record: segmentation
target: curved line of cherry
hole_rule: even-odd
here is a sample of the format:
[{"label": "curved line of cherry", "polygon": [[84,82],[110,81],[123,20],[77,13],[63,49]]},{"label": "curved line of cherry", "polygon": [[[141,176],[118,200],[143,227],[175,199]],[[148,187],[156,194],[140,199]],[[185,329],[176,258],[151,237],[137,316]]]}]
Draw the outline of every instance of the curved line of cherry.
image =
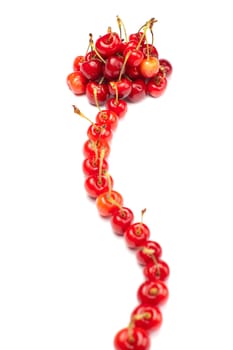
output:
[{"label": "curved line of cherry", "polygon": [[[157,73],[151,77],[145,76],[139,90],[144,92],[138,95],[138,90],[132,88],[133,82],[138,81],[138,77],[134,78],[131,72],[131,85],[127,74],[127,78],[121,77],[125,72],[125,66],[129,59],[129,68],[140,66],[143,73],[143,63],[137,64],[142,56],[144,61],[157,56],[157,51],[151,44],[151,49],[155,50],[156,54],[149,56],[148,51],[149,44],[146,39],[145,53],[141,54],[146,30],[151,29],[154,22],[149,21],[143,31],[135,34],[131,34],[130,39],[127,43],[123,43],[122,39],[115,33],[109,30],[107,34],[96,40],[95,47],[91,34],[89,44],[92,50],[84,56],[77,56],[73,63],[74,72],[68,75],[67,80],[68,85],[72,92],[77,95],[86,94],[90,103],[97,106],[99,110],[96,117],[95,123],[85,116],[77,107],[73,106],[75,113],[84,118],[89,120],[91,124],[87,131],[88,140],[84,143],[83,152],[85,157],[82,167],[84,175],[86,176],[84,186],[88,195],[96,200],[96,205],[100,216],[109,217],[113,231],[118,235],[123,236],[128,247],[135,250],[138,263],[143,266],[143,273],[146,280],[138,287],[137,294],[139,303],[131,313],[128,326],[122,329],[115,335],[114,346],[116,350],[150,350],[150,332],[160,328],[162,321],[162,315],[159,306],[165,303],[169,294],[165,281],[169,275],[169,268],[166,262],[161,260],[162,248],[157,242],[149,240],[150,230],[143,220],[145,209],[141,211],[141,221],[134,223],[134,213],[127,207],[123,206],[123,198],[121,194],[113,189],[113,180],[108,171],[108,163],[107,158],[110,152],[110,142],[119,120],[127,113],[127,107],[126,98],[132,102],[140,100],[147,93],[156,98],[164,91],[167,84],[166,77],[170,75],[172,68],[168,60],[158,60]],[[161,85],[161,79],[166,82],[161,90],[153,95],[153,84]],[[95,82],[104,74],[105,79],[111,80],[108,85]],[[125,52],[122,59],[120,46],[124,44]],[[106,101],[109,91],[114,97]],[[106,110],[101,110],[100,106],[106,103]],[[138,59],[136,66],[131,65]],[[118,69],[112,73],[118,64]],[[119,17],[118,22],[122,25]],[[146,87],[142,88],[143,83]]]}]

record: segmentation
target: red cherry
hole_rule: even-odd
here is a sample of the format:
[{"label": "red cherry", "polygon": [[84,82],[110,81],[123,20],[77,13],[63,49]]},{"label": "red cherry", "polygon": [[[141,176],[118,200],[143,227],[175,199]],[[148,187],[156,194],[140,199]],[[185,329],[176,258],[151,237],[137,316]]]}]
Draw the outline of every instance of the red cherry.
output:
[{"label": "red cherry", "polygon": [[125,46],[125,49],[123,53],[123,56],[126,56],[127,52],[131,49],[136,49],[138,45],[138,41],[136,40],[131,40],[127,42]]},{"label": "red cherry", "polygon": [[102,110],[100,111],[99,111],[96,117],[96,122],[101,124],[105,124],[110,126],[112,130],[115,130],[118,124],[118,117],[116,113],[110,110]]},{"label": "red cherry", "polygon": [[84,61],[80,66],[80,70],[83,74],[88,80],[96,80],[101,78],[102,74],[103,64],[100,60],[96,59],[90,59],[92,60]]},{"label": "red cherry", "polygon": [[105,102],[109,94],[108,87],[106,84],[98,84],[97,82],[89,81],[86,87],[86,94],[88,99],[91,104],[96,105],[96,101],[94,91],[96,91],[96,97],[99,105],[103,105]]},{"label": "red cherry", "polygon": [[139,263],[143,265],[150,264],[148,263],[153,263],[153,258],[154,258],[158,259],[162,254],[162,249],[160,245],[156,242],[152,241],[148,241],[143,245],[142,249],[140,249],[136,252],[136,256]]},{"label": "red cherry", "polygon": [[85,57],[83,56],[78,56],[74,59],[73,64],[73,70],[76,71],[80,71],[80,65],[85,61]]},{"label": "red cherry", "polygon": [[131,102],[137,102],[141,100],[145,97],[146,93],[146,85],[144,81],[145,80],[140,79],[136,79],[138,80],[133,81],[131,85],[132,85],[132,89],[130,93],[127,97],[127,100]]},{"label": "red cherry", "polygon": [[150,231],[149,229],[144,223],[140,222],[141,223],[135,223],[129,226],[126,230],[124,236],[127,244],[129,248],[135,248],[140,247],[144,245],[148,239],[150,235]]},{"label": "red cherry", "polygon": [[73,93],[77,95],[81,95],[85,93],[86,90],[87,80],[80,71],[77,71],[72,73],[67,76],[67,84],[69,88]]},{"label": "red cherry", "polygon": [[[144,34],[143,32],[138,32],[136,33],[130,34],[129,37],[129,41],[134,41],[139,42],[140,40]],[[145,37],[144,37],[141,42],[142,46],[145,42]]]},{"label": "red cherry", "polygon": [[102,150],[104,150],[104,155],[106,159],[109,156],[110,152],[110,145],[105,141],[99,141],[99,140],[95,142],[91,140],[87,140],[84,144],[83,149],[83,153],[86,158],[93,158],[98,159],[100,156]]},{"label": "red cherry", "polygon": [[107,109],[108,109],[114,112],[118,115],[119,118],[122,118],[126,113],[128,108],[127,107],[127,103],[123,100],[119,100],[117,101],[113,98],[111,98],[107,100],[106,105]]},{"label": "red cherry", "polygon": [[143,44],[142,46],[142,50],[143,54],[147,57],[147,56],[149,52],[149,56],[158,57],[159,55],[157,50],[153,45],[149,44]]},{"label": "red cherry", "polygon": [[108,57],[118,52],[121,45],[121,40],[118,34],[114,32],[110,32],[102,36],[96,40],[95,46],[100,55],[104,57]]},{"label": "red cherry", "polygon": [[126,74],[129,78],[134,80],[137,79],[142,78],[140,71],[138,66],[126,66]]},{"label": "red cherry", "polygon": [[166,76],[166,77],[170,77],[170,76],[172,73],[173,69],[171,64],[168,60],[164,59],[159,59],[160,67],[161,69],[162,67],[162,72],[165,72]]},{"label": "red cherry", "polygon": [[95,51],[93,50],[91,51],[89,51],[85,56],[85,61],[88,61],[93,59],[97,59],[98,58]]},{"label": "red cherry", "polygon": [[165,284],[161,281],[157,280],[158,281],[152,281],[148,280],[143,283],[139,288],[137,292],[137,294],[139,301],[143,304],[152,305],[154,306],[162,304],[166,302],[168,298],[169,293],[167,288]]},{"label": "red cherry", "polygon": [[111,56],[106,59],[106,62],[103,70],[103,74],[106,79],[110,80],[118,78],[123,64],[123,57],[119,56]]},{"label": "red cherry", "polygon": [[156,306],[140,304],[140,305],[136,307],[133,311],[131,315],[131,318],[134,323],[135,327],[138,327],[146,330],[147,331],[156,330],[161,327],[162,321],[162,314],[160,310]]},{"label": "red cherry", "polygon": [[113,81],[108,84],[110,94],[115,96],[116,95],[116,91],[117,89],[119,99],[120,98],[124,98],[123,99],[127,97],[130,93],[132,89],[132,82],[125,78],[122,78],[121,80],[114,82]]},{"label": "red cherry", "polygon": [[92,123],[94,124],[90,125],[87,131],[87,135],[90,140],[97,141],[99,140],[104,141],[110,141],[112,138],[112,131],[109,125],[96,123]]},{"label": "red cherry", "polygon": [[132,222],[134,218],[133,212],[129,209],[129,208],[123,207],[116,210],[111,218],[111,225],[114,232],[119,235],[123,235],[125,231]]},{"label": "red cherry", "polygon": [[109,179],[105,176],[93,175],[89,176],[88,176],[85,181],[84,184],[85,189],[89,196],[93,198],[96,198],[101,194],[108,191],[109,189],[109,181],[110,181],[111,188],[113,185],[113,181],[111,177],[109,177]]},{"label": "red cherry", "polygon": [[[84,175],[88,176],[93,175],[97,175],[99,174],[99,170],[100,162],[98,158],[97,161],[95,157],[93,158],[88,158],[84,159],[82,166],[82,168]],[[104,160],[103,158],[102,167],[102,174],[106,174],[105,173],[108,169],[108,163],[105,158]]]},{"label": "red cherry", "polygon": [[158,73],[159,69],[159,61],[157,57],[154,57],[150,56],[150,57],[143,59],[139,67],[141,73],[144,78],[151,78],[155,76]]},{"label": "red cherry", "polygon": [[165,76],[160,72],[159,72],[156,76],[148,81],[147,86],[147,94],[153,97],[160,97],[164,92],[167,86],[167,80]]},{"label": "red cherry", "polygon": [[123,198],[121,194],[115,191],[111,191],[111,193],[107,192],[101,194],[97,197],[96,201],[96,205],[100,215],[103,216],[111,216],[117,209],[123,205]]},{"label": "red cherry", "polygon": [[144,55],[143,52],[136,48],[126,48],[125,52],[124,50],[124,55],[127,55],[130,51],[130,53],[127,60],[127,66],[139,66],[143,60],[144,59]]},{"label": "red cherry", "polygon": [[150,346],[150,340],[146,331],[140,328],[133,328],[131,332],[130,332],[128,328],[123,329],[118,332],[115,336],[114,341],[114,346],[115,350],[149,350]]},{"label": "red cherry", "polygon": [[144,267],[143,272],[146,278],[153,281],[157,280],[161,280],[162,281],[167,279],[169,275],[170,272],[169,267],[167,263],[161,260],[157,260],[156,263],[152,263],[148,264]]}]

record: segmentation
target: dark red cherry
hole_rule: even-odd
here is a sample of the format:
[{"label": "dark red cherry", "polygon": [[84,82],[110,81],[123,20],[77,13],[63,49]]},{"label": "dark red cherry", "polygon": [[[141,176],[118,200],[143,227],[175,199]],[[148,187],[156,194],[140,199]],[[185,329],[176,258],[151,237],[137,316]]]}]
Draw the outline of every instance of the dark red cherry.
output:
[{"label": "dark red cherry", "polygon": [[[144,34],[143,32],[136,32],[138,33],[133,33],[129,35],[129,41],[134,41],[139,42]],[[145,42],[145,35],[141,42],[141,44],[144,44]]]},{"label": "dark red cherry", "polygon": [[107,100],[106,105],[107,109],[108,109],[114,112],[118,115],[119,118],[121,118],[126,114],[127,110],[128,109],[127,104],[124,100],[120,100],[116,101],[115,98],[111,98]]},{"label": "dark red cherry", "polygon": [[155,330],[159,329],[162,323],[162,314],[158,307],[150,305],[148,305],[140,304],[140,305],[136,307],[133,311],[131,315],[131,318],[134,323],[135,327],[138,327],[143,329],[147,331]]},{"label": "dark red cherry", "polygon": [[161,281],[157,280],[158,281],[152,281],[148,280],[143,283],[139,288],[137,292],[137,294],[139,301],[143,304],[156,306],[162,304],[166,302],[169,294],[168,289],[165,284]]},{"label": "dark red cherry", "polygon": [[116,212],[115,211],[111,219],[111,225],[114,232],[119,235],[123,235],[125,231],[131,224],[134,218],[133,212],[128,208],[126,207],[121,207],[123,208],[119,208]]},{"label": "dark red cherry", "polygon": [[140,247],[144,245],[148,239],[150,235],[150,231],[148,227],[143,223],[139,222],[141,223],[135,223],[129,226],[126,230],[124,234],[125,239],[127,244],[129,248],[135,248]]},{"label": "dark red cherry", "polygon": [[160,280],[162,281],[167,279],[169,275],[170,272],[169,267],[167,263],[161,260],[158,260],[154,262],[146,265],[143,270],[143,272],[146,278],[149,280],[155,281],[156,280]]},{"label": "dark red cherry", "polygon": [[149,337],[147,333],[144,329],[135,327],[130,331],[129,332],[129,328],[125,328],[121,330],[115,335],[114,342],[114,346],[115,350],[149,350],[150,346],[150,341]]},{"label": "dark red cherry", "polygon": [[88,195],[93,198],[96,198],[101,194],[108,191],[109,189],[109,181],[112,189],[113,183],[113,181],[111,177],[109,177],[109,180],[106,176],[102,175],[103,176],[95,175],[91,175],[86,178],[84,184],[85,189]]},{"label": "dark red cherry", "polygon": [[105,124],[110,126],[112,130],[115,130],[118,124],[118,118],[117,114],[110,110],[102,110],[100,111],[99,111],[96,117],[96,122],[101,124]]},{"label": "dark red cherry", "polygon": [[[100,164],[100,160],[98,158],[96,161],[96,157],[92,157],[94,158],[85,158],[82,164],[82,168],[84,175],[88,176],[93,175],[99,175]],[[105,173],[108,169],[109,168],[108,163],[105,158],[103,158],[102,167],[102,174],[106,174]]]},{"label": "dark red cherry", "polygon": [[110,94],[114,96],[116,95],[116,91],[117,89],[118,97],[121,98],[126,98],[130,93],[132,89],[132,85],[131,81],[125,78],[122,78],[122,79],[115,82],[116,81],[111,81],[108,85]]},{"label": "dark red cherry", "polygon": [[140,264],[144,265],[148,264],[153,263],[155,257],[157,260],[162,254],[162,249],[160,245],[157,242],[148,240],[136,253],[137,260]]},{"label": "dark red cherry", "polygon": [[95,46],[100,55],[104,57],[108,57],[118,52],[121,45],[121,40],[118,34],[114,32],[110,32],[100,37],[96,40]]},{"label": "dark red cherry", "polygon": [[143,79],[138,79],[134,81],[132,81],[132,89],[130,93],[127,97],[127,100],[131,102],[137,102],[141,100],[145,97],[146,93],[146,85]]},{"label": "dark red cherry", "polygon": [[143,59],[144,59],[144,55],[143,52],[138,49],[134,48],[127,48],[124,52],[125,57],[127,55],[128,57],[127,62],[127,66],[139,66]]},{"label": "dark red cherry", "polygon": [[80,70],[83,74],[88,80],[95,80],[99,79],[102,75],[103,64],[100,60],[96,59],[90,59],[92,60],[84,61],[80,66]]},{"label": "dark red cherry", "polygon": [[[145,57],[147,57],[149,51],[149,56],[156,57],[160,56],[159,55],[157,50],[152,44],[144,44],[142,46],[142,51]],[[148,45],[148,49],[147,46],[147,45]]]},{"label": "dark red cherry", "polygon": [[140,70],[138,66],[126,66],[126,72],[125,72],[127,76],[131,79],[133,79],[133,80],[142,78],[142,76],[140,72]]},{"label": "dark red cherry", "polygon": [[160,97],[164,92],[167,86],[167,81],[166,76],[165,76],[160,72],[156,74],[156,76],[149,80],[147,84],[147,94],[153,97]]},{"label": "dark red cherry", "polygon": [[164,59],[159,59],[159,62],[162,69],[162,72],[165,72],[166,76],[166,77],[170,77],[170,76],[172,73],[173,69],[171,64],[168,60]]},{"label": "dark red cherry", "polygon": [[103,105],[106,101],[107,97],[108,97],[109,93],[107,84],[98,84],[98,83],[93,81],[89,81],[87,84],[86,89],[86,94],[88,99],[91,104],[96,105],[96,101],[94,93],[94,90],[96,90],[96,97],[99,104],[99,105]]},{"label": "dark red cherry", "polygon": [[104,64],[103,74],[106,79],[110,80],[118,78],[121,71],[122,66],[124,61],[123,57],[114,55],[107,58],[106,61],[105,66]]}]

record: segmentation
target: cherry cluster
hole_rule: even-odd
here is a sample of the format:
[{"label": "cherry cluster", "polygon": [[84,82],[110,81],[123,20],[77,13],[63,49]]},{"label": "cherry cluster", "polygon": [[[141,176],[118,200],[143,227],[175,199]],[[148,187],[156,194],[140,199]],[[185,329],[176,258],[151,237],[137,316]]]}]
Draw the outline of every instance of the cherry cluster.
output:
[{"label": "cherry cluster", "polygon": [[[167,77],[172,73],[172,67],[169,62],[158,58],[158,53],[154,45],[148,43],[147,34],[148,29],[153,34],[152,27],[156,20],[151,19],[135,33],[130,35],[128,40],[125,28],[120,18],[117,18],[120,30],[120,36],[109,28],[106,34],[98,38],[94,46],[91,34],[87,55],[76,57],[73,64],[74,72],[67,76],[67,84],[74,94],[79,95],[86,93],[89,102],[99,108],[94,122],[83,114],[77,106],[73,105],[75,113],[90,122],[87,132],[87,139],[83,147],[84,158],[82,168],[85,178],[84,186],[88,196],[94,199],[100,215],[109,219],[113,231],[118,235],[123,237],[128,247],[135,251],[137,261],[143,268],[144,281],[138,288],[137,295],[139,303],[132,312],[130,316],[129,324],[115,335],[114,346],[116,350],[150,350],[150,332],[160,328],[162,321],[162,314],[159,307],[167,300],[169,293],[165,281],[169,275],[169,267],[166,262],[161,259],[162,249],[158,243],[150,239],[150,229],[143,221],[146,209],[141,210],[141,221],[135,222],[132,210],[123,204],[123,198],[121,194],[114,190],[114,181],[109,172],[108,157],[110,153],[110,142],[118,124],[119,118],[123,117],[127,110],[127,101],[134,102],[138,101],[148,94],[155,97],[159,97],[167,86]],[[121,37],[121,30],[123,26],[125,34],[125,41]],[[106,109],[101,108],[105,103]]]},{"label": "cherry cluster", "polygon": [[[165,91],[167,84],[167,78],[172,72],[172,66],[168,60],[159,58],[158,52],[153,43],[154,37],[152,27],[156,21],[153,17],[143,25],[138,32],[127,36],[124,24],[119,17],[117,17],[120,33],[113,32],[110,27],[105,35],[99,37],[94,44],[92,33],[90,36],[87,53],[76,57],[73,63],[73,72],[67,76],[67,83],[70,89],[74,94],[79,95],[86,94],[90,103],[95,105],[97,100],[99,105],[103,105],[117,113],[120,117],[124,115],[127,109],[126,101],[133,102],[137,102],[144,98],[147,94],[153,97],[158,97]],[[147,32],[149,30],[152,37],[152,43],[148,43]],[[122,26],[125,34],[125,39],[121,38]]]}]

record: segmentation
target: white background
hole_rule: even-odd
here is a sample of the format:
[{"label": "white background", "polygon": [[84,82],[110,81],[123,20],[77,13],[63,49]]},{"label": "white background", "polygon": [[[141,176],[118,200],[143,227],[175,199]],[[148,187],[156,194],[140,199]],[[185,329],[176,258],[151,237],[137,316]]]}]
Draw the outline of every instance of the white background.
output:
[{"label": "white background", "polygon": [[88,105],[86,98],[75,98],[66,87],[66,76],[71,72],[74,56],[86,53],[89,31],[97,38],[109,25],[117,31],[115,16],[120,15],[130,33],[135,31],[152,16],[159,20],[154,26],[156,45],[161,57],[168,58],[174,66],[174,73],[164,96],[159,99],[146,98],[143,102],[129,106],[129,112],[120,123],[112,144],[110,171],[115,181],[115,188],[124,196],[125,204],[132,209],[139,220],[141,209],[146,208],[145,223],[151,228],[151,237],[163,246],[163,259],[169,263],[171,270],[169,282],[170,298],[163,310],[164,320],[162,328],[152,339],[151,349],[170,350],[222,349],[232,350],[233,285],[232,280],[233,259],[232,248],[233,220],[233,174],[232,153],[233,149],[232,66],[232,18],[229,1],[156,1],[152,0],[132,3],[117,1],[22,1],[1,1],[0,12],[1,53],[0,58],[0,274],[0,350],[68,350],[113,349],[112,341],[116,332],[128,324],[130,311],[137,305],[136,290],[144,278],[133,253],[129,252],[123,240],[112,233],[109,222],[99,218],[94,203],[88,199],[83,187],[82,160],[82,146],[86,138],[87,123],[73,114],[71,104],[77,104],[84,113],[94,120],[96,109]]}]

